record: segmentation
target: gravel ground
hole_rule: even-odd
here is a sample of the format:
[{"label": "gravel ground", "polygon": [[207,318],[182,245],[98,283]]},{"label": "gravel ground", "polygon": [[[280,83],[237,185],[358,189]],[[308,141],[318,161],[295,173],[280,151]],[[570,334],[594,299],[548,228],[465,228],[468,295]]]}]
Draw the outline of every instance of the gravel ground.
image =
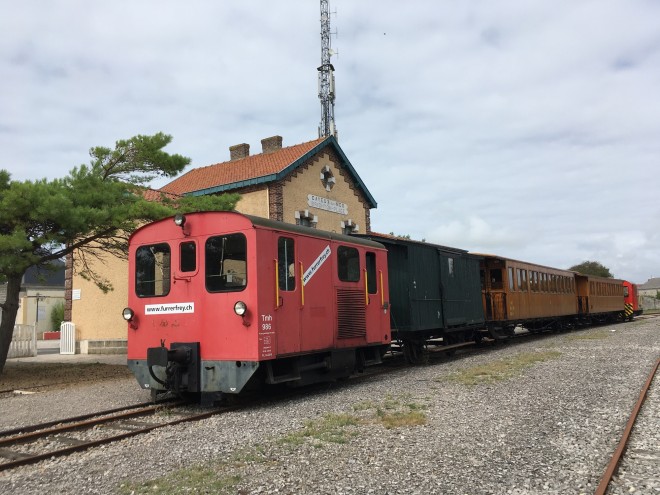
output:
[{"label": "gravel ground", "polygon": [[[525,339],[479,352],[463,353],[428,366],[400,370],[357,383],[347,383],[299,398],[276,401],[191,424],[178,425],[97,449],[0,474],[0,493],[26,494],[39,493],[130,493],[337,494],[476,494],[593,493],[618,442],[630,412],[652,365],[660,354],[660,319],[651,319],[564,334]],[[86,412],[90,408],[104,409],[148,399],[132,380],[120,379],[100,387],[89,386],[0,400],[0,418],[5,426],[33,422],[35,411],[65,415]],[[659,493],[654,487],[626,484],[627,493]],[[655,416],[656,427],[648,429],[653,444],[660,444],[660,418]],[[468,385],[461,378],[480,381],[496,370],[503,379]],[[490,367],[474,372],[476,366]],[[648,477],[656,471],[651,464]]]}]

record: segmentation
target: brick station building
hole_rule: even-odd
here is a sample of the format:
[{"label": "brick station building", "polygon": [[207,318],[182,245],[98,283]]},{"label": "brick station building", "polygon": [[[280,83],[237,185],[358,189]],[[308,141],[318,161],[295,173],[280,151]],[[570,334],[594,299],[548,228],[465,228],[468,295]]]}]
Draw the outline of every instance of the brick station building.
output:
[{"label": "brick station building", "polygon": [[[370,232],[370,210],[378,206],[334,137],[327,137],[287,147],[282,147],[282,136],[274,136],[261,140],[262,152],[250,155],[250,145],[244,143],[229,147],[230,161],[193,169],[163,187],[160,191],[174,195],[200,195],[230,193],[242,194],[235,210],[243,213],[339,233]],[[105,294],[91,282],[75,276],[67,278],[67,303],[71,310],[71,320],[76,326],[77,352],[88,353],[102,353],[125,352],[127,328],[120,311],[126,306],[128,273],[126,261],[107,256],[102,264],[96,264],[97,270],[112,282],[114,290]]]}]

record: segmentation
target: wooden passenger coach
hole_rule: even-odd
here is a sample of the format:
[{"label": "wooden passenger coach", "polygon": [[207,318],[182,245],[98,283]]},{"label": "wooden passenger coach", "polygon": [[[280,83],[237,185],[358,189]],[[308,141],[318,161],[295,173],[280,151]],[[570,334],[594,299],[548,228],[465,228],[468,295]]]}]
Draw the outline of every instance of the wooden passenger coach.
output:
[{"label": "wooden passenger coach", "polygon": [[614,320],[622,317],[624,309],[623,286],[622,280],[582,275],[573,272],[491,255],[484,255],[480,270],[484,311],[489,329],[497,335],[512,335],[516,325],[522,325],[530,331],[537,331],[545,329],[555,329],[579,324]]},{"label": "wooden passenger coach", "polygon": [[578,311],[581,316],[588,316],[597,320],[607,320],[610,313],[623,312],[625,303],[624,298],[624,291],[623,280],[575,274],[577,288],[578,306]]}]

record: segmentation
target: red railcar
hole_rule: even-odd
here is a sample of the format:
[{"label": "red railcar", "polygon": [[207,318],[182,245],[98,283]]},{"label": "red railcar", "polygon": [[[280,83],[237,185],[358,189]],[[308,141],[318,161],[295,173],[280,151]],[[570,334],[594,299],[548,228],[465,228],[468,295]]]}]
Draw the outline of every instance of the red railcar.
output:
[{"label": "red railcar", "polygon": [[168,218],[142,227],[131,236],[129,246],[129,305],[123,312],[128,324],[128,364],[142,388],[151,389],[154,397],[161,391],[199,394],[204,403],[223,393],[239,393],[248,385],[285,383],[298,384],[347,376],[366,365],[379,362],[390,341],[388,288],[386,250],[375,242],[230,212],[203,212]]},{"label": "red railcar", "polygon": [[636,284],[627,281],[623,281],[623,291],[625,306],[625,317],[630,320],[635,316],[641,315],[643,311],[639,305],[638,288]]}]

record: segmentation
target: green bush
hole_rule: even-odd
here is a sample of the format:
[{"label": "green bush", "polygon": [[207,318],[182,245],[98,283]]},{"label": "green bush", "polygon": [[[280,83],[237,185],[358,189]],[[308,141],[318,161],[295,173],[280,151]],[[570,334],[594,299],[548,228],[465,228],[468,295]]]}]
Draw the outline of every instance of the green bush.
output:
[{"label": "green bush", "polygon": [[55,304],[50,315],[52,326],[53,331],[59,331],[61,324],[64,320],[64,311],[65,307],[64,302],[60,302]]}]

